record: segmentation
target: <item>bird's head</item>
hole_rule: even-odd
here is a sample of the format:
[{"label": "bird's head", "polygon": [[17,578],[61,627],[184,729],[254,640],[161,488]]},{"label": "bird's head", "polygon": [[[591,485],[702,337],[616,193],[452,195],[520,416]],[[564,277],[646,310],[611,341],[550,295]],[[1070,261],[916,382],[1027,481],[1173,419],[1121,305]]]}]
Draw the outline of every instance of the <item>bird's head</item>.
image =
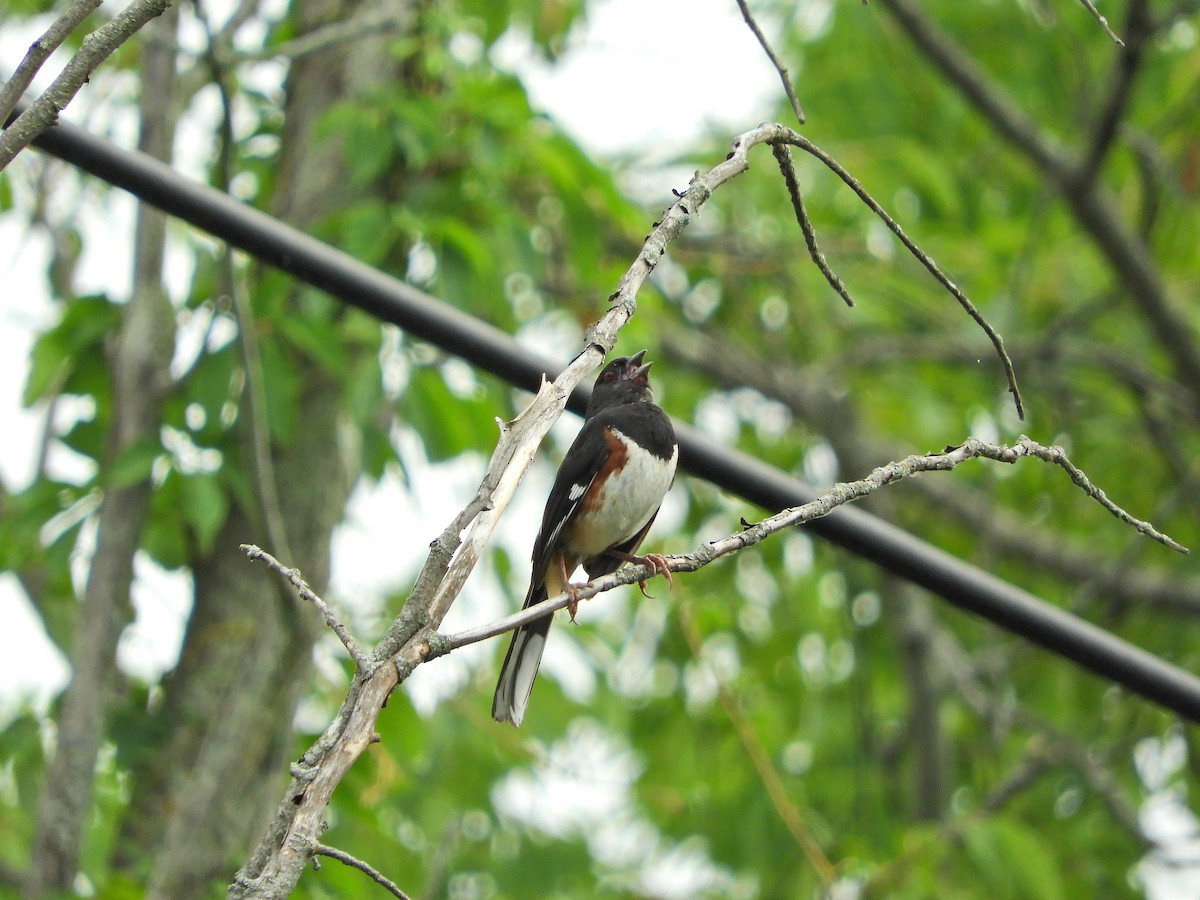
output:
[{"label": "bird's head", "polygon": [[648,377],[652,363],[642,363],[646,351],[642,350],[632,356],[615,358],[602,369],[596,380],[587,412],[589,418],[601,410],[609,407],[628,403],[652,401],[653,397]]}]

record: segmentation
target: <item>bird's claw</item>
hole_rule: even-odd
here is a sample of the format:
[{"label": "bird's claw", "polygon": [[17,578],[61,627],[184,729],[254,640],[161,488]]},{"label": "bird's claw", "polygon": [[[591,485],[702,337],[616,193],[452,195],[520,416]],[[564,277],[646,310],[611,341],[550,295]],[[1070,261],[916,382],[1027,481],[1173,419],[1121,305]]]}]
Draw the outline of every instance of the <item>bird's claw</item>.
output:
[{"label": "bird's claw", "polygon": [[[614,551],[610,551],[611,555],[628,562],[638,565],[648,565],[653,569],[655,574],[661,574],[667,582],[669,589],[673,587],[673,577],[666,558],[660,554],[647,554],[642,556]],[[646,590],[646,580],[641,579],[637,582],[642,595],[648,598],[653,598]]]},{"label": "bird's claw", "polygon": [[647,554],[644,558],[646,564],[650,565],[656,571],[663,576],[667,583],[669,588],[673,588],[673,577],[668,563],[665,557],[659,554]]}]

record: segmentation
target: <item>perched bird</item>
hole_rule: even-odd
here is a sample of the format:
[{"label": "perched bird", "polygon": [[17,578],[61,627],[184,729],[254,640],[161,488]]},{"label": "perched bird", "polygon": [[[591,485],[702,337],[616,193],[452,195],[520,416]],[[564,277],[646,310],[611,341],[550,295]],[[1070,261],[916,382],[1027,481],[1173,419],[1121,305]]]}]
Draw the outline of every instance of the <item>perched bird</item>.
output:
[{"label": "perched bird", "polygon": [[[574,593],[569,578],[580,564],[590,580],[612,572],[625,561],[650,564],[671,580],[664,557],[654,554],[641,557],[634,555],[647,533],[672,482],[679,454],[671,420],[653,401],[648,375],[651,363],[642,364],[645,351],[613,360],[598,374],[583,426],[563,459],[546,504],[542,524],[533,549],[531,582],[524,603],[524,609],[558,593]],[[491,710],[495,721],[521,724],[540,662],[553,613],[515,630],[501,670]]]}]

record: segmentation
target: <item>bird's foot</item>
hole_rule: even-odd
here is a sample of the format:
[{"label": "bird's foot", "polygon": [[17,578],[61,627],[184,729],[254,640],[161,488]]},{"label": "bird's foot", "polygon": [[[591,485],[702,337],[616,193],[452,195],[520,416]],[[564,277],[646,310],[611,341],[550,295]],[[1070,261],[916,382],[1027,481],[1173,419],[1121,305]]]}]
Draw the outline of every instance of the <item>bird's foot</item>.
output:
[{"label": "bird's foot", "polygon": [[[662,575],[667,582],[669,589],[673,587],[673,577],[665,556],[658,554],[647,554],[642,556],[616,551],[609,551],[609,555],[613,556],[624,561],[639,565],[648,565],[657,573]],[[653,597],[646,591],[646,580],[639,580],[638,585],[643,595],[648,598]]]},{"label": "bird's foot", "polygon": [[575,624],[580,599],[578,593],[578,586],[569,582],[564,585],[564,592],[568,597],[567,609],[571,623]]}]

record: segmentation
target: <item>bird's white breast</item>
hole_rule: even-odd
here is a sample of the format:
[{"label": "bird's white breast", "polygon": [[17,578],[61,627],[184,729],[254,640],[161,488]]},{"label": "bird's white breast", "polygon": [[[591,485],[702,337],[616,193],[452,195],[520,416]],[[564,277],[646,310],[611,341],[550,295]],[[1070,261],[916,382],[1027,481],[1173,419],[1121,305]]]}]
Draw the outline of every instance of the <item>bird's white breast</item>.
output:
[{"label": "bird's white breast", "polygon": [[572,548],[584,558],[600,554],[627,541],[639,533],[658,509],[673,480],[679,449],[674,449],[669,459],[663,459],[647,451],[613,427],[611,432],[625,445],[627,452],[626,464],[605,481],[589,512],[582,515],[571,530]]}]

